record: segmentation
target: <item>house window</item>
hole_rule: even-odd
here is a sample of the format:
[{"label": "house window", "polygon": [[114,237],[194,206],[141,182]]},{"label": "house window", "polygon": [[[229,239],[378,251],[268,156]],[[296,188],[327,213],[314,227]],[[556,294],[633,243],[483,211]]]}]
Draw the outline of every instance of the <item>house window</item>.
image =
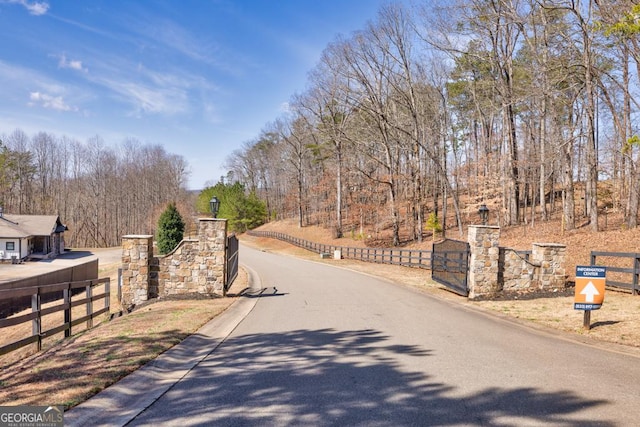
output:
[{"label": "house window", "polygon": [[6,242],[6,249],[7,251],[11,251],[15,250],[15,242]]}]

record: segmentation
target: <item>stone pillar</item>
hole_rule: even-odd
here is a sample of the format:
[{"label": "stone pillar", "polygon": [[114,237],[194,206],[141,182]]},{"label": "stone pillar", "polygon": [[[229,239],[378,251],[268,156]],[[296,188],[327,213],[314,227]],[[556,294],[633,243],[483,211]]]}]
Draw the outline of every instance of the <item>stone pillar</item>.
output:
[{"label": "stone pillar", "polygon": [[553,243],[533,243],[531,260],[533,264],[537,266],[536,271],[531,286],[540,289],[560,289],[565,287],[567,275],[566,274],[566,245]]},{"label": "stone pillar", "polygon": [[498,282],[499,258],[499,242],[500,228],[496,226],[470,225],[468,228],[468,241],[470,248],[470,259],[468,279],[469,298],[473,298],[485,295],[492,295],[500,291]]},{"label": "stone pillar", "polygon": [[222,294],[224,290],[224,286],[226,263],[226,256],[227,219],[204,218],[200,218],[198,226],[199,253],[200,261],[200,271],[198,277],[198,286],[199,292],[207,294]]},{"label": "stone pillar", "polygon": [[153,236],[149,235],[128,235],[122,237],[122,274],[121,305],[123,309],[127,310],[149,299],[150,271],[150,264],[153,253]]},{"label": "stone pillar", "polygon": [[61,248],[61,233],[54,233],[53,236],[53,242],[52,247],[53,257],[56,257],[62,253]]}]

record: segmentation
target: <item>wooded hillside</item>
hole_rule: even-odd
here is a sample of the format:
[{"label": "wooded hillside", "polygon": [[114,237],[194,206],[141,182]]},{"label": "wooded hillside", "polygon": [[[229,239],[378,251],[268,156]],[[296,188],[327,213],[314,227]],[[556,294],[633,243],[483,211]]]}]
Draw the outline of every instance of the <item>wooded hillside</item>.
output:
[{"label": "wooded hillside", "polygon": [[69,232],[65,233],[65,242],[67,247],[106,247],[119,245],[121,237],[126,234],[136,234],[155,233],[157,219],[169,202],[176,202],[190,216],[193,209],[185,187],[187,176],[187,164],[181,156],[167,153],[161,146],[145,145],[133,139],[127,140],[118,147],[108,147],[98,135],[85,143],[66,137],[57,137],[43,131],[31,137],[19,129],[2,138],[0,146],[0,202],[5,212],[19,214],[57,214],[69,228]]},{"label": "wooded hillside", "polygon": [[292,96],[287,113],[277,118],[228,159],[229,179],[242,183],[265,199],[271,218],[297,218],[298,225],[317,224],[333,227],[336,235],[392,228],[393,245],[403,240],[420,241],[426,233],[424,227],[429,213],[435,213],[446,230],[460,230],[485,202],[491,211],[491,223],[506,226],[549,220],[554,213],[565,231],[586,223],[596,232],[603,212],[622,212],[625,227],[637,227],[639,196],[638,77],[640,73],[640,7],[631,1],[531,0],[466,1],[425,2],[414,8],[392,3],[382,8],[376,20],[350,35],[338,37],[325,49],[317,66],[310,73],[306,91]]},{"label": "wooded hillside", "polygon": [[[640,74],[640,7],[631,0],[612,1],[592,0],[446,0],[408,5],[389,3],[380,10],[377,19],[352,34],[339,36],[325,48],[317,65],[310,72],[306,90],[291,96],[288,109],[227,159],[226,185],[238,183],[265,202],[270,219],[296,218],[298,226],[317,224],[334,229],[334,235],[375,236],[382,230],[391,230],[390,244],[421,241],[435,224],[457,237],[469,222],[478,223],[477,208],[484,203],[490,208],[490,223],[505,227],[556,221],[561,232],[585,225],[597,232],[608,214],[623,218],[622,228],[637,228],[640,202],[640,138],[638,134]],[[157,217],[173,200],[188,223],[195,206],[185,189],[188,166],[182,156],[166,153],[163,148],[128,139],[118,147],[106,146],[99,136],[83,142],[42,132],[29,136],[19,129],[3,137],[0,152],[0,202],[6,212],[21,214],[58,214],[69,227],[67,246],[116,246],[125,233],[154,233]]]}]

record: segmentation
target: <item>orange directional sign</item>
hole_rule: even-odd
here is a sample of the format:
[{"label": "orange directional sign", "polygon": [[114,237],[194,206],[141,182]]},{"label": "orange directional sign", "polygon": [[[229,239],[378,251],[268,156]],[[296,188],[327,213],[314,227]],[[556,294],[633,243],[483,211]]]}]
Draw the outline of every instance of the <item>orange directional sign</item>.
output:
[{"label": "orange directional sign", "polygon": [[577,266],[576,271],[575,290],[574,309],[579,310],[595,310],[601,307],[604,299],[606,280],[606,267],[598,266]]}]

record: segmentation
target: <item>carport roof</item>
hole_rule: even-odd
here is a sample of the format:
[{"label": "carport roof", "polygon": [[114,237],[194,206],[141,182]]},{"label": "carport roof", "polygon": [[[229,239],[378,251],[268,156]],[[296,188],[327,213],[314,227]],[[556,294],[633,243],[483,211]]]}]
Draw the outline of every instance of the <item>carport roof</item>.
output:
[{"label": "carport roof", "polygon": [[24,238],[34,236],[49,236],[53,233],[67,231],[67,227],[61,223],[59,216],[53,215],[23,215],[3,214],[0,217],[0,238]]}]

